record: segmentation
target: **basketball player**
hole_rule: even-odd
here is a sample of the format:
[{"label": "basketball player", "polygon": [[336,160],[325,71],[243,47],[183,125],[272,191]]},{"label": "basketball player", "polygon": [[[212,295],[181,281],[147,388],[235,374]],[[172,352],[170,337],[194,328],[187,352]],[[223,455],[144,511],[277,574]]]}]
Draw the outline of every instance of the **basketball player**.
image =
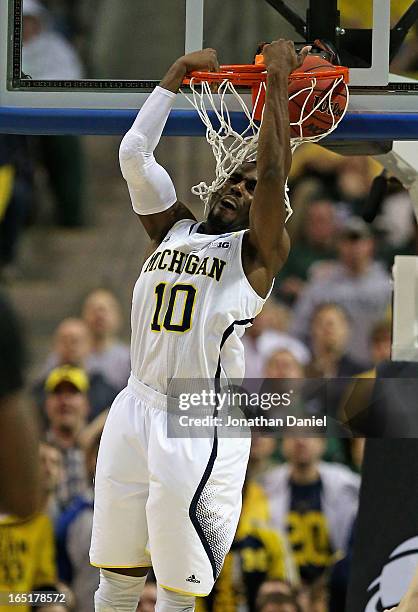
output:
[{"label": "basketball player", "polygon": [[178,201],[169,174],[154,160],[154,152],[185,74],[193,70],[218,70],[217,54],[212,48],[192,53],[177,60],[144,105],[120,146],[120,164],[135,209],[152,242],[133,295],[131,356],[132,373],[127,386],[114,401],[102,437],[97,464],[94,521],[90,556],[92,564],[101,568],[99,588],[95,596],[96,612],[135,611],[151,564],[158,582],[157,612],[193,612],[195,597],[209,595],[233,540],[241,510],[241,495],[251,440],[218,438],[215,429],[212,438],[168,438],[167,433],[167,396],[177,397],[176,379],[243,378],[243,350],[240,338],[262,308],[270,292],[273,280],[288,256],[289,240],[285,227],[284,189],[291,162],[288,107],[288,74],[302,64],[311,47],[297,55],[292,42],[280,40],[263,47],[267,73],[267,88],[264,118],[259,137],[257,164],[248,163],[237,169],[221,189],[212,196],[207,219],[199,224],[187,207]]}]

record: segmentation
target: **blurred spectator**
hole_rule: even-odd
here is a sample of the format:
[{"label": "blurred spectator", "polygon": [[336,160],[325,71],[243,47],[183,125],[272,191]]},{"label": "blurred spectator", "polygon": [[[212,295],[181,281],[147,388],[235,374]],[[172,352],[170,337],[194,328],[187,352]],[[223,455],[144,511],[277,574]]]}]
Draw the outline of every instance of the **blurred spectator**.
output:
[{"label": "blurred spectator", "polygon": [[74,594],[77,612],[94,612],[94,594],[99,584],[99,570],[90,565],[89,554],[93,516],[93,484],[98,451],[102,430],[102,425],[94,437],[85,448],[87,475],[89,487],[83,495],[77,496],[59,518],[56,529],[58,552],[58,558],[59,576],[61,580],[70,586]]},{"label": "blurred spectator", "polygon": [[285,464],[270,471],[263,481],[270,503],[273,524],[279,529],[288,534],[295,560],[299,568],[302,580],[309,584],[314,583],[332,563],[336,554],[344,551],[355,514],[357,510],[360,478],[343,465],[320,462],[326,446],[323,438],[295,438],[285,437],[282,444],[282,452],[286,460]]},{"label": "blurred spectator", "polygon": [[394,176],[388,176],[386,172],[387,193],[383,201],[380,212],[373,223],[373,226],[379,234],[380,238],[378,251],[379,257],[383,259],[387,264],[389,269],[393,264],[394,255],[404,255],[409,254],[414,255],[416,252],[416,233],[417,227],[410,194]]},{"label": "blurred spectator", "polygon": [[369,194],[373,178],[371,173],[370,158],[359,156],[342,156],[338,167],[337,178],[337,189],[339,204],[338,203],[340,217],[347,219],[347,217],[354,215],[360,216],[363,212],[364,204]]},{"label": "blurred spectator", "polygon": [[257,480],[263,477],[275,464],[273,458],[273,454],[276,448],[277,442],[275,438],[259,435],[253,432],[252,436],[247,478],[251,478],[251,480]]},{"label": "blurred spectator", "polygon": [[23,0],[23,34],[22,65],[24,73],[34,79],[65,80],[76,80],[82,78],[83,72],[82,65],[73,47],[59,34],[50,28],[51,22],[50,15],[46,8],[37,0]]},{"label": "blurred spectator", "polygon": [[57,497],[61,509],[65,509],[74,498],[85,493],[87,488],[87,479],[84,454],[79,445],[78,439],[80,434],[87,422],[87,417],[89,410],[89,404],[87,395],[88,383],[88,378],[83,370],[70,366],[63,366],[52,371],[46,380],[45,387],[47,393],[45,407],[49,423],[49,428],[46,434],[46,439],[61,448],[63,459],[63,476],[58,486]]},{"label": "blurred spectator", "polygon": [[276,281],[275,294],[292,303],[299,295],[309,277],[309,269],[318,261],[335,259],[335,242],[337,230],[335,208],[331,201],[324,199],[313,201],[308,205],[302,224],[302,234],[298,241],[292,245],[288,260],[278,276]]},{"label": "blurred spectator", "polygon": [[63,462],[62,453],[59,447],[54,444],[43,441],[40,446],[39,450],[43,476],[43,488],[45,496],[45,502],[44,509],[52,521],[54,522],[61,510],[58,503],[57,495],[58,487],[63,477]]},{"label": "blurred spectator", "polygon": [[229,610],[233,611],[241,607],[249,612],[256,612],[256,601],[259,589],[264,580],[287,580],[294,584],[298,582],[298,576],[285,538],[280,531],[272,527],[270,520],[270,507],[265,494],[261,487],[254,482],[247,479],[244,486],[243,495],[243,506],[240,520],[232,547],[226,558],[220,575],[210,596],[202,599],[198,597],[196,611],[225,612]]},{"label": "blurred spectator", "polygon": [[390,277],[380,264],[373,260],[373,240],[368,225],[359,218],[351,218],[345,225],[341,233],[339,245],[339,261],[334,264],[329,264],[326,271],[312,279],[307,285],[296,305],[292,328],[293,332],[299,337],[306,340],[308,336],[308,329],[314,310],[320,303],[331,302],[341,305],[347,312],[352,322],[352,328],[347,353],[352,358],[361,361],[367,361],[369,357],[368,336],[374,324],[383,316],[391,298]]},{"label": "blurred spectator", "polygon": [[[82,78],[83,74],[81,63],[75,50],[62,35],[52,30],[50,14],[38,0],[23,0],[23,28],[22,69],[25,75],[35,80],[76,80]],[[76,227],[84,224],[84,156],[80,138],[72,135],[62,136],[42,136],[32,140],[37,149],[36,156],[37,161],[41,161],[48,175],[50,187],[55,201],[58,224],[67,227]]]},{"label": "blurred spectator", "polygon": [[147,582],[141,596],[141,600],[137,608],[137,612],[155,612],[155,608],[157,597],[157,585],[153,582],[147,581]]},{"label": "blurred spectator", "polygon": [[285,349],[281,349],[274,352],[269,358],[266,364],[265,371],[264,373],[266,378],[277,379],[300,379],[304,378],[304,369],[301,363],[299,362],[291,351]]},{"label": "blurred spectator", "polygon": [[98,414],[111,405],[118,392],[117,388],[110,384],[101,373],[88,366],[92,348],[92,340],[88,327],[82,319],[68,318],[61,322],[55,332],[53,341],[54,351],[48,357],[40,379],[35,385],[33,392],[37,403],[40,407],[44,403],[45,380],[53,368],[68,364],[85,369],[88,373],[88,393],[90,410],[88,416],[88,420],[93,420]]},{"label": "blurred spectator", "polygon": [[392,324],[390,320],[386,319],[385,320],[379,321],[373,328],[370,335],[370,340],[372,361],[375,366],[384,361],[389,361],[391,357],[392,335]]},{"label": "blurred spectator", "polygon": [[0,513],[10,513],[23,518],[35,512],[38,507],[39,497],[39,474],[37,456],[38,433],[32,413],[27,411],[20,393],[23,386],[23,375],[25,363],[25,355],[22,332],[16,315],[6,296],[0,291],[0,466]]},{"label": "blurred spectator", "polygon": [[[0,574],[0,592],[16,593],[21,592],[27,593],[36,590],[58,593],[57,572],[55,557],[55,544],[51,520],[44,511],[49,497],[49,477],[46,471],[46,462],[37,460],[41,467],[42,498],[40,508],[36,513],[29,518],[21,520],[11,515],[1,515],[0,520],[0,549],[1,553]],[[33,608],[28,605],[14,606],[18,612],[29,612]],[[41,612],[49,612],[50,607],[46,606],[36,607]],[[56,612],[64,612],[67,608],[57,604]]]},{"label": "blurred spectator", "polygon": [[6,134],[0,134],[0,279],[9,280],[14,271],[13,267],[17,254],[18,239],[33,202],[33,174],[26,137]]},{"label": "blurred spectator", "polygon": [[260,600],[260,602],[257,608],[257,612],[302,612],[297,600],[293,595],[289,595],[278,593],[271,593]]},{"label": "blurred spectator", "polygon": [[274,329],[280,333],[286,330],[289,323],[289,316],[286,308],[279,305],[274,299],[270,298],[266,303],[260,314],[255,317],[254,322],[246,331],[242,339],[244,345],[245,367],[245,374],[246,378],[261,378],[263,375],[264,357],[261,353],[259,346],[259,342],[265,331],[270,335]]},{"label": "blurred spectator", "polygon": [[115,388],[119,391],[126,386],[130,371],[130,351],[129,346],[118,339],[121,326],[121,308],[114,294],[104,289],[99,289],[90,293],[85,301],[83,308],[83,318],[89,329],[92,339],[92,349],[87,359],[86,364],[88,371],[99,372]]},{"label": "blurred spectator", "polygon": [[287,349],[293,353],[298,360],[305,364],[309,362],[310,354],[305,345],[294,337],[287,333],[287,329],[289,322],[289,312],[287,307],[277,303],[274,299],[270,298],[261,312],[255,319],[253,325],[247,329],[245,334],[242,340],[244,345],[245,353],[245,374],[246,378],[259,379],[265,377],[265,365],[268,358],[274,351],[282,349]]},{"label": "blurred spectator", "polygon": [[363,371],[367,368],[367,363],[357,361],[346,354],[350,333],[350,324],[345,309],[338,304],[324,303],[317,306],[312,316],[311,325],[311,339],[310,344],[312,352],[312,360],[306,369],[308,377],[330,378],[343,377],[350,377]]},{"label": "blurred spectator", "polygon": [[310,612],[329,612],[328,604],[329,600],[328,586],[326,581],[322,577],[312,586],[310,594]]},{"label": "blurred spectator", "polygon": [[264,596],[271,594],[280,593],[278,594],[293,595],[294,589],[290,583],[286,581],[280,580],[266,580],[260,587],[258,594],[257,601],[257,605]]}]

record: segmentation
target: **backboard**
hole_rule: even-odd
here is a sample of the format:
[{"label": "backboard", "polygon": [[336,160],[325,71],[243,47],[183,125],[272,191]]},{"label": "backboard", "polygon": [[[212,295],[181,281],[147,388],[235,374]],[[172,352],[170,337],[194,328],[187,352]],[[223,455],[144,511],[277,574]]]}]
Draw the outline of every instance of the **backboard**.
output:
[{"label": "backboard", "polygon": [[[265,0],[148,0],[90,0],[76,5],[85,7],[82,14],[76,14],[79,24],[70,35],[81,61],[77,59],[63,36],[70,34],[62,26],[60,15],[54,14],[54,1],[43,0],[43,5],[51,9],[40,10],[41,0],[4,0],[0,5],[0,130],[4,132],[120,134],[128,129],[136,112],[172,62],[183,53],[208,46],[216,48],[222,63],[251,63],[258,43],[282,37],[301,42],[321,37],[333,41],[340,52],[342,63],[349,66],[351,75],[349,113],[333,136],[332,140],[418,140],[418,81],[418,35],[415,23],[418,15],[418,0]],[[168,135],[203,135],[204,129],[185,97],[178,96],[175,108],[165,130]]]}]

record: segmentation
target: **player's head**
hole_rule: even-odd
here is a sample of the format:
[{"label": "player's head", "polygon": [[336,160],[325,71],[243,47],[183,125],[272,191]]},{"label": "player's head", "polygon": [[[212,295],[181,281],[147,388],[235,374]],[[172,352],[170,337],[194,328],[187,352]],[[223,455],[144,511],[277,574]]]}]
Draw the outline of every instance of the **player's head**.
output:
[{"label": "player's head", "polygon": [[248,162],[239,167],[230,177],[220,189],[212,195],[209,205],[208,221],[213,229],[220,233],[234,231],[244,229],[249,227],[249,213],[257,181],[257,173],[256,164],[252,162]]}]

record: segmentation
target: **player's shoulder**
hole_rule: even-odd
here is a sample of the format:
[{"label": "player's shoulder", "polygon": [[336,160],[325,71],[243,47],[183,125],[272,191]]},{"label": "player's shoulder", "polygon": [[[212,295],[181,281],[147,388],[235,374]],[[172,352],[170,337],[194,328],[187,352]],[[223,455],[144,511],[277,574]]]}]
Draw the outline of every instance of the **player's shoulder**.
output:
[{"label": "player's shoulder", "polygon": [[168,231],[162,240],[161,244],[168,242],[173,236],[186,235],[191,235],[196,226],[200,224],[194,219],[181,219],[175,223]]}]

